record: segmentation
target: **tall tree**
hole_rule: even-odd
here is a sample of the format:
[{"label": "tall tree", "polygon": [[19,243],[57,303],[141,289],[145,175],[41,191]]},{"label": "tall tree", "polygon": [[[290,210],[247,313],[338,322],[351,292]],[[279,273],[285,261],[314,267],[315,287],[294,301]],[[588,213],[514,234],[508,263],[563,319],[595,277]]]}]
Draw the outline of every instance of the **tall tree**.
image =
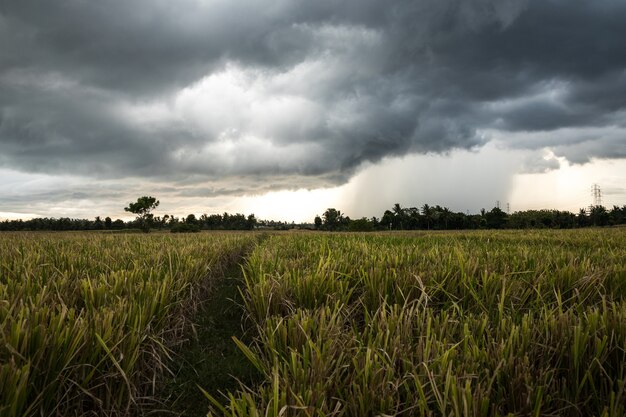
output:
[{"label": "tall tree", "polygon": [[441,210],[440,215],[442,222],[443,220],[444,228],[446,231],[449,227],[449,221],[452,217],[452,213],[447,207],[443,207]]},{"label": "tall tree", "polygon": [[495,206],[491,211],[485,213],[486,224],[488,228],[499,229],[504,228],[508,220],[508,216],[506,212]]},{"label": "tall tree", "polygon": [[392,210],[394,214],[394,228],[402,230],[406,228],[405,227],[407,222],[407,210],[401,207],[400,203],[395,203]]},{"label": "tall tree", "polygon": [[133,203],[129,203],[129,206],[124,208],[125,211],[133,213],[137,215],[137,222],[141,230],[147,233],[149,232],[153,217],[152,211],[161,203],[154,197],[150,196],[143,196],[139,198]]},{"label": "tall tree", "polygon": [[314,221],[315,229],[320,230],[322,227],[323,221],[322,223],[322,218],[318,215],[316,215],[314,219]]},{"label": "tall tree", "polygon": [[343,215],[340,211],[333,208],[329,208],[324,212],[323,217],[324,227],[328,230],[335,230],[342,224],[343,220]]},{"label": "tall tree", "polygon": [[424,204],[422,208],[422,211],[423,217],[426,221],[427,229],[430,229],[432,220],[433,220],[433,210],[428,204]]},{"label": "tall tree", "polygon": [[589,218],[590,221],[593,226],[606,226],[609,221],[609,213],[604,206],[597,205],[592,207],[591,208]]},{"label": "tall tree", "polygon": [[246,221],[246,226],[248,230],[252,230],[256,227],[257,223],[257,220],[254,214],[249,214]]},{"label": "tall tree", "polygon": [[380,224],[386,229],[391,229],[393,225],[394,221],[394,215],[390,210],[386,210],[383,215],[380,221]]}]

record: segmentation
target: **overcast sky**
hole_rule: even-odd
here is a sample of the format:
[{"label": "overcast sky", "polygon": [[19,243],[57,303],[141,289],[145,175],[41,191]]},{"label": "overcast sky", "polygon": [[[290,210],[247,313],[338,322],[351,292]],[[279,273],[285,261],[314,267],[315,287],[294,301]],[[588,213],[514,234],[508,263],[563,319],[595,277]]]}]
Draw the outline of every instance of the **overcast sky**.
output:
[{"label": "overcast sky", "polygon": [[0,218],[124,216],[123,207],[141,195],[153,195],[161,200],[160,214],[255,212],[258,217],[302,221],[332,205],[353,217],[378,215],[398,201],[404,206],[439,204],[464,212],[510,203],[511,211],[532,208],[577,209],[591,204],[590,188],[595,182],[602,188],[605,206],[626,204],[626,4],[621,0],[263,0],[102,0],[3,0],[0,4]]}]

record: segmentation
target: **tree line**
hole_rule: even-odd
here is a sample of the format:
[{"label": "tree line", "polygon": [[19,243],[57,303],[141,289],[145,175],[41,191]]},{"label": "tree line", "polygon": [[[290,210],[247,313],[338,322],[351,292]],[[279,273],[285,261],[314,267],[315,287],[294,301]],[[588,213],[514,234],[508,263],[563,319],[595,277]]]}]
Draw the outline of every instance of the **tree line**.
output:
[{"label": "tree line", "polygon": [[186,232],[197,232],[203,229],[212,230],[252,230],[258,224],[254,214],[246,216],[240,213],[232,214],[226,213],[209,215],[203,214],[198,218],[192,213],[181,219],[175,216],[167,214],[163,216],[155,216],[152,212],[161,202],[152,196],[143,196],[132,202],[123,210],[137,215],[134,220],[126,222],[120,219],[113,221],[109,216],[103,220],[98,216],[93,220],[62,218],[37,218],[24,221],[20,220],[5,221],[0,223],[0,231],[47,230],[57,231],[74,230],[114,230],[137,229],[147,233],[152,229],[161,230],[165,229],[175,233]]},{"label": "tree line", "polygon": [[201,230],[251,230],[257,228],[280,230],[298,228],[333,231],[425,230],[499,229],[552,228],[563,229],[596,226],[626,225],[626,205],[609,209],[601,205],[593,206],[588,210],[582,209],[576,214],[567,211],[551,210],[534,210],[520,211],[509,214],[496,207],[487,212],[484,208],[477,214],[454,212],[447,208],[439,205],[431,206],[425,203],[421,208],[413,207],[402,207],[398,202],[379,217],[352,219],[335,208],[329,208],[320,216],[315,217],[313,224],[302,223],[300,224],[257,219],[254,214],[246,215],[238,213],[203,214],[198,217],[193,213],[181,218],[171,215],[155,216],[152,211],[159,206],[159,201],[151,196],[143,196],[125,206],[125,211],[135,214],[136,218],[130,221],[97,216],[94,220],[66,218],[35,218],[28,220],[7,220],[0,222],[0,231],[30,231],[47,230],[51,231],[90,230],[140,230],[146,232],[154,229],[175,232],[197,232]]},{"label": "tree line", "polygon": [[270,220],[258,220],[254,214],[245,215],[240,213],[231,214],[227,212],[220,214],[203,214],[198,217],[193,213],[181,218],[171,215],[156,216],[152,213],[161,203],[153,196],[143,196],[132,202],[124,210],[136,215],[135,220],[125,221],[120,219],[112,220],[109,216],[103,219],[99,216],[93,220],[66,218],[52,218],[46,217],[27,220],[10,220],[0,221],[0,231],[72,231],[105,230],[117,231],[128,230],[139,230],[146,232],[153,230],[168,230],[174,233],[187,232],[197,232],[201,230],[251,230],[257,228],[280,230],[285,230],[299,227],[312,228],[312,225],[306,225]]},{"label": "tree line", "polygon": [[146,222],[136,219],[129,221],[119,219],[113,220],[109,217],[103,218],[99,216],[92,220],[87,219],[61,218],[37,218],[26,220],[5,220],[0,222],[0,231],[75,231],[98,230],[161,230],[175,232],[209,230],[252,230],[260,224],[252,214],[247,216],[239,213],[232,214],[224,213],[209,215],[204,214],[198,217],[193,214],[180,218],[172,215],[156,216]]},{"label": "tree line", "polygon": [[414,207],[406,208],[397,203],[389,210],[386,210],[380,218],[375,217],[369,218],[352,219],[334,208],[327,209],[322,216],[316,216],[314,220],[314,228],[318,230],[339,231],[412,230],[451,230],[474,229],[501,229],[552,228],[563,229],[596,226],[609,226],[626,224],[626,205],[621,207],[615,206],[609,210],[603,206],[593,206],[588,210],[582,209],[576,214],[568,211],[550,210],[532,210],[520,211],[509,214],[499,208],[495,207],[489,211],[482,209],[479,214],[468,214],[460,212],[454,212],[447,208],[438,205],[432,206],[425,204],[420,208]]}]

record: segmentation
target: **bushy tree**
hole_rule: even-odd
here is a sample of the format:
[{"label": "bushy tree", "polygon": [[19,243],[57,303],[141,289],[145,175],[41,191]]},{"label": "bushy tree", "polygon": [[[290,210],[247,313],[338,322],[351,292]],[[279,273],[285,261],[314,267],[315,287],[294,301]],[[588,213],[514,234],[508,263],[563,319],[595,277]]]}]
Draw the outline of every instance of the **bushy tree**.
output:
[{"label": "bushy tree", "polygon": [[589,218],[592,225],[597,226],[606,226],[609,222],[610,217],[609,213],[604,206],[598,205],[591,207]]},{"label": "bushy tree", "polygon": [[383,215],[380,221],[380,225],[385,229],[390,229],[393,225],[395,217],[393,213],[390,210],[386,210],[383,214]]},{"label": "bushy tree", "polygon": [[364,217],[363,218],[354,220],[350,222],[348,226],[348,230],[356,232],[366,232],[374,230],[374,226],[371,221]]},{"label": "bushy tree", "polygon": [[500,229],[505,227],[507,223],[508,217],[507,213],[506,213],[498,207],[494,207],[491,211],[485,213],[485,216],[487,227],[491,229]]},{"label": "bushy tree", "polygon": [[124,208],[125,211],[130,212],[137,215],[137,223],[140,229],[145,232],[149,232],[153,217],[152,211],[161,203],[154,197],[150,196],[143,196],[139,198],[133,203],[129,203],[129,206]]},{"label": "bushy tree", "polygon": [[257,224],[257,220],[254,214],[249,214],[246,221],[247,230],[252,230],[255,228]]},{"label": "bushy tree", "polygon": [[334,208],[328,208],[323,215],[323,224],[325,229],[331,231],[339,229],[342,225],[346,223],[342,213]]}]

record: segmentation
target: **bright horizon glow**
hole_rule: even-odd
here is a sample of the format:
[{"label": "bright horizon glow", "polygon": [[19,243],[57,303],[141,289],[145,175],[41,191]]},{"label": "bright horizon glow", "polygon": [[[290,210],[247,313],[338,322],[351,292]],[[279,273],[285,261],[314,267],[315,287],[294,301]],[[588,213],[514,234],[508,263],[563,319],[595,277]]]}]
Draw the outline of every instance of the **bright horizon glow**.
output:
[{"label": "bright horizon glow", "polygon": [[[626,176],[626,160],[596,160],[583,165],[571,165],[559,157],[562,168],[544,173],[523,174],[513,174],[511,178],[511,189],[500,198],[486,202],[481,208],[489,210],[495,206],[496,200],[500,200],[500,207],[505,211],[508,202],[511,212],[528,210],[545,209],[565,210],[577,213],[579,209],[588,207],[592,202],[590,191],[592,184],[598,183],[604,191],[603,205],[610,209],[614,205],[621,206],[626,204],[626,190],[619,188]],[[352,218],[369,217],[375,216],[380,218],[386,209],[390,209],[397,201],[404,207],[421,206],[425,204],[446,206],[455,211],[479,213],[480,207],[465,208],[453,199],[441,195],[438,187],[434,190],[425,190],[425,198],[412,201],[401,195],[395,199],[387,198],[377,203],[378,210],[370,210],[360,205],[359,190],[363,185],[362,181],[373,174],[366,169],[355,177],[347,184],[335,188],[323,189],[272,192],[256,197],[242,197],[246,212],[254,212],[258,218],[311,223],[316,215],[321,215],[326,208],[335,207]],[[449,164],[442,156],[429,157],[419,156],[415,159],[431,159],[430,168],[435,167],[440,169]],[[390,160],[369,170],[392,170],[394,164],[402,163],[402,158]],[[390,182],[401,181],[406,172],[401,170],[396,178],[387,177]],[[433,197],[429,201],[427,195]]]},{"label": "bright horizon glow", "polygon": [[[603,204],[607,207],[626,205],[626,192],[624,186],[626,175],[626,159],[595,160],[583,165],[572,165],[563,158],[556,158],[561,166],[557,169],[540,173],[519,173],[529,152],[507,149],[494,142],[474,151],[454,151],[447,155],[411,155],[395,158],[387,158],[376,164],[368,164],[356,173],[346,184],[329,188],[285,190],[256,195],[202,197],[202,187],[198,187],[198,196],[181,198],[152,185],[135,184],[132,188],[140,190],[132,194],[127,190],[115,198],[103,197],[101,201],[87,198],[72,189],[81,186],[81,179],[76,177],[70,179],[39,174],[15,174],[16,180],[0,191],[14,194],[14,198],[39,195],[41,187],[54,191],[62,188],[69,197],[53,203],[46,202],[44,193],[40,201],[36,198],[21,210],[0,211],[0,219],[28,219],[36,217],[54,217],[93,218],[97,216],[128,220],[134,218],[123,210],[126,205],[141,195],[154,195],[162,204],[154,211],[157,216],[168,214],[183,218],[188,214],[254,213],[257,219],[311,223],[316,215],[322,215],[327,208],[334,207],[352,218],[380,216],[398,202],[404,207],[420,207],[425,204],[446,206],[454,211],[477,213],[483,208],[490,210],[498,199],[503,210],[510,204],[511,212],[533,209],[547,209],[568,210],[575,213],[592,203],[590,192],[592,184],[597,183],[603,191]],[[20,180],[24,185],[21,194],[11,188]],[[545,152],[545,159],[555,158],[550,152]]]},{"label": "bright horizon glow", "polygon": [[591,187],[595,184],[599,185],[603,193],[602,200],[603,205],[610,209],[613,205],[622,206],[626,204],[626,192],[624,188],[626,175],[626,160],[595,160],[590,163],[582,165],[572,165],[562,158],[560,169],[540,174],[520,174],[516,175],[512,194],[510,198],[513,211],[548,208],[571,211],[577,213],[579,209],[587,207],[593,203],[591,195]]}]

